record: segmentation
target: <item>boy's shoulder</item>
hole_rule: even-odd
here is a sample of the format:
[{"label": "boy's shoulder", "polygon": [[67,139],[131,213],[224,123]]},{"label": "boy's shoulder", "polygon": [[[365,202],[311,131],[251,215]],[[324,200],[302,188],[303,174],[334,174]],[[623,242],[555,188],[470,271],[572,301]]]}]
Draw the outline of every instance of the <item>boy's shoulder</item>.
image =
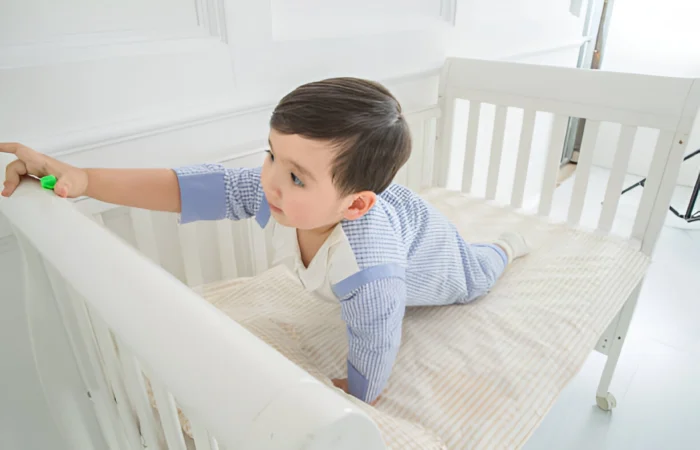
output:
[{"label": "boy's shoulder", "polygon": [[397,184],[393,184],[379,196],[376,204],[367,214],[358,220],[341,222],[342,236],[331,259],[330,270],[331,279],[336,283],[352,274],[346,285],[353,286],[357,283],[365,283],[380,278],[400,276],[405,279],[405,272],[409,263],[408,259],[409,251],[414,245],[416,239],[421,233],[425,233],[426,224],[433,222],[431,209],[426,201],[419,195],[406,187]]},{"label": "boy's shoulder", "polygon": [[343,221],[340,225],[342,236],[334,247],[329,261],[328,274],[334,294],[341,300],[359,288],[381,279],[394,277],[405,278],[407,263],[406,251],[400,235],[391,216],[393,211],[380,201],[362,218],[352,221]]},{"label": "boy's shoulder", "polygon": [[362,269],[376,265],[390,263],[405,264],[405,253],[401,235],[401,231],[395,211],[390,205],[380,199],[374,207],[361,218],[353,221],[343,221],[341,225],[351,249],[357,260],[359,268]]}]

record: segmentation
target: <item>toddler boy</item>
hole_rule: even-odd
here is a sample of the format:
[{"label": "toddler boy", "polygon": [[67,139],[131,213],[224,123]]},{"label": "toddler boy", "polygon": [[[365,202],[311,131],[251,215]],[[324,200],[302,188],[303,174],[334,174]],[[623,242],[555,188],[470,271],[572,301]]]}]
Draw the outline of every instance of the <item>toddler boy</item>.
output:
[{"label": "toddler boy", "polygon": [[529,251],[522,237],[508,233],[494,244],[471,244],[464,241],[450,221],[409,189],[391,182],[412,153],[409,129],[398,101],[382,85],[357,78],[334,78],[302,85],[281,100],[271,116],[268,155],[262,167],[227,169],[215,163],[174,169],[78,169],[18,144],[0,144],[0,151],[14,153],[18,159],[8,166],[3,196],[11,195],[23,175],[57,175],[56,194],[63,197],[88,196],[111,203],[154,210],[179,212],[183,223],[200,220],[241,219],[253,217],[262,228],[271,228],[275,253],[274,264],[284,264],[295,273],[305,288],[326,300],[338,303],[348,334],[347,379],[334,380],[334,384],[367,403],[375,402],[387,383],[400,346],[402,321],[406,306],[465,304],[489,291],[510,261]]}]

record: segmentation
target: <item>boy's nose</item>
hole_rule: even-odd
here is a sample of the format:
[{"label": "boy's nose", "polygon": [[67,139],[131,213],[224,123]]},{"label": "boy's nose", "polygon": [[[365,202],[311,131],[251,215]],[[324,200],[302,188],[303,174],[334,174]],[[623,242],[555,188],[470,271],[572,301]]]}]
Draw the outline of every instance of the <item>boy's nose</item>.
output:
[{"label": "boy's nose", "polygon": [[270,194],[275,197],[273,199],[277,200],[281,199],[282,195],[280,185],[276,177],[270,182],[269,188]]}]

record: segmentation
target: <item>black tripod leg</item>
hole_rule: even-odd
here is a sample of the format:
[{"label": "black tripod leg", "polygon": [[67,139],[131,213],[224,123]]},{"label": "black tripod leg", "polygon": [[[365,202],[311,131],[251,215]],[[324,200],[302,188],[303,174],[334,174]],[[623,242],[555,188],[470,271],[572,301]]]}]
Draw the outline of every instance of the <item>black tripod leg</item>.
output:
[{"label": "black tripod leg", "polygon": [[698,196],[700,192],[700,174],[699,172],[693,191],[691,195],[686,213],[686,219],[689,219],[693,217],[693,212]]}]

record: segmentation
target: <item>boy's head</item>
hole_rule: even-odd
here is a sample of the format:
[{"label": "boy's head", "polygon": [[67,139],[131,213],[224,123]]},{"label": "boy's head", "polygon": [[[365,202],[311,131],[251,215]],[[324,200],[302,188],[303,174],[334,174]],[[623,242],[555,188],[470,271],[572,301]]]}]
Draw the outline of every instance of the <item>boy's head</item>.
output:
[{"label": "boy's head", "polygon": [[398,102],[387,89],[377,83],[355,78],[335,78],[303,85],[286,95],[275,108],[270,121],[270,154],[263,167],[262,184],[273,215],[281,224],[301,229],[314,229],[332,225],[344,219],[353,220],[363,216],[376,203],[376,196],[388,187],[398,171],[407,161],[411,152],[410,132]]}]

